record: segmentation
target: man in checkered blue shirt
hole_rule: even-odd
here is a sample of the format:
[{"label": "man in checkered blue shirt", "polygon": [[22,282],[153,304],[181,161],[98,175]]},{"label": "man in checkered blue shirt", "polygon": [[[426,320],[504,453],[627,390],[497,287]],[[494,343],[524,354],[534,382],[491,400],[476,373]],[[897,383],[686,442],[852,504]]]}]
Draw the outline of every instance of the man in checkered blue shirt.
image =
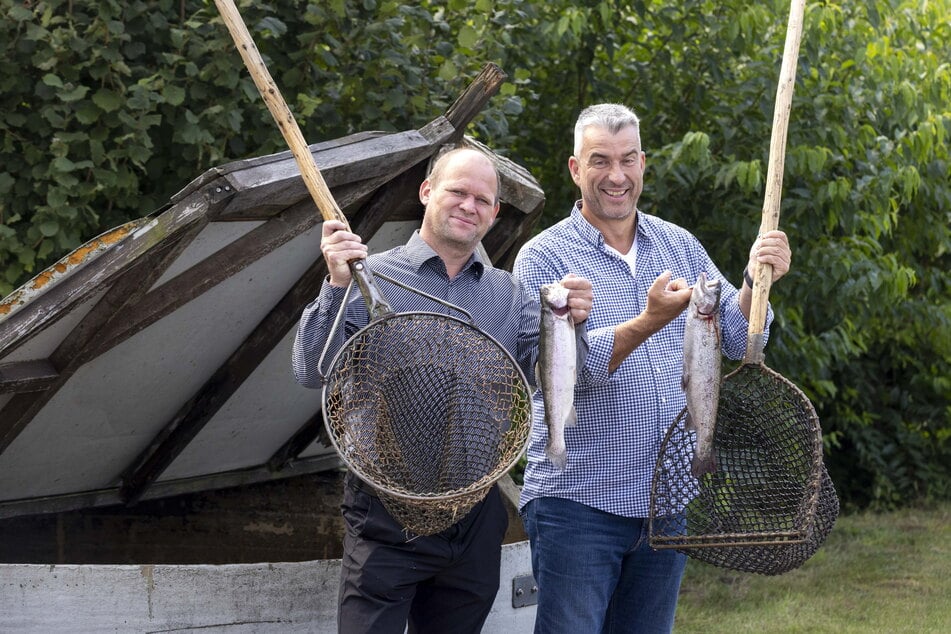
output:
[{"label": "man in checkered blue shirt", "polygon": [[[672,550],[651,550],[647,541],[650,483],[661,440],[686,403],[681,385],[685,315],[693,283],[701,271],[721,282],[722,352],[733,360],[744,356],[752,291],[749,273],[758,261],[771,265],[773,283],[789,270],[791,254],[786,234],[774,230],[756,238],[740,290],[724,278],[697,239],[683,228],[637,210],[646,163],[636,114],[624,106],[603,103],[584,110],[576,121],[574,151],[567,165],[582,194],[567,218],[539,234],[521,249],[513,271],[530,294],[571,272],[592,281],[595,300],[586,325],[590,348],[575,389],[576,426],[566,428],[567,466],[562,472],[544,456],[547,435],[538,394],[535,400],[536,413],[520,505],[532,549],[533,570],[539,588],[536,633],[671,632],[685,556]],[[773,313],[767,311],[767,329]]]}]

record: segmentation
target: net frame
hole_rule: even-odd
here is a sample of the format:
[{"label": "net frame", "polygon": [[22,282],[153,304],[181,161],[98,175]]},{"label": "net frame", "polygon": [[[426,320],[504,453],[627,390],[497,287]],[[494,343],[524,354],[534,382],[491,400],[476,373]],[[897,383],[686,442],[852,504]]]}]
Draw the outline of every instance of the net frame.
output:
[{"label": "net frame", "polygon": [[713,444],[718,469],[697,479],[689,471],[694,449],[694,433],[686,431],[684,409],[666,432],[658,454],[651,490],[648,543],[655,549],[671,548],[716,566],[769,575],[785,572],[801,565],[815,552],[830,532],[840,509],[834,488],[822,460],[821,427],[812,405],[792,383],[762,364],[745,363],[723,379]]},{"label": "net frame", "polygon": [[[441,313],[419,311],[387,314],[374,319],[348,339],[335,355],[323,377],[322,411],[330,440],[344,464],[376,493],[390,514],[409,532],[429,536],[451,527],[484,498],[493,484],[513,467],[529,443],[532,420],[531,390],[522,370],[510,353],[494,338],[467,321]],[[469,316],[466,311],[377,273],[376,275]],[[346,304],[345,300],[326,345],[339,327]]]}]

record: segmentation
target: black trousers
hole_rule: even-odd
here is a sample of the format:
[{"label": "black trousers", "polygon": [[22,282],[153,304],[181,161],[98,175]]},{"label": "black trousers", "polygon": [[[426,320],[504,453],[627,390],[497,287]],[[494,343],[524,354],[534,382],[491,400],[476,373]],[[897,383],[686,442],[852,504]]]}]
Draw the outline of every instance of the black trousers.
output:
[{"label": "black trousers", "polygon": [[410,634],[479,634],[490,611],[499,587],[501,544],[509,521],[497,486],[459,522],[442,532],[429,536],[408,536],[401,525],[387,512],[378,498],[351,473],[346,476],[342,508],[346,526],[342,560],[338,610],[338,631],[342,634],[402,634],[407,626]]}]

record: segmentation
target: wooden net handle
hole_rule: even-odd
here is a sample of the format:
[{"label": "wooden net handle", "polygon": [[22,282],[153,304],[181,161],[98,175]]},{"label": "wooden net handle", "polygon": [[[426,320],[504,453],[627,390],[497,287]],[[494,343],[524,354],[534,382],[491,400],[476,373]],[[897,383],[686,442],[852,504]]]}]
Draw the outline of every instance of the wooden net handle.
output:
[{"label": "wooden net handle", "polygon": [[282,133],[290,150],[297,162],[303,179],[324,220],[340,220],[349,226],[345,216],[337,204],[319,171],[307,144],[295,119],[268,70],[248,30],[232,0],[215,0],[218,9],[256,86]]},{"label": "wooden net handle", "polygon": [[[802,31],[805,0],[792,0],[789,15],[782,63],[776,97],[770,143],[764,202],[759,235],[778,228],[779,224],[785,151],[789,119],[794,88],[798,54]],[[758,347],[758,361],[762,361],[763,337],[772,273],[772,265],[757,263],[752,273],[754,281],[749,323],[747,356]]]}]

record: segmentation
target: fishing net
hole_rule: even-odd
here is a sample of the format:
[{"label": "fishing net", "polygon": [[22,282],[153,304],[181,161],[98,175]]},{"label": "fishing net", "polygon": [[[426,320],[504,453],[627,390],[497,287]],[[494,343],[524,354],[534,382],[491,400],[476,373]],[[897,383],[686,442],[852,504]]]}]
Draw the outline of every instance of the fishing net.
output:
[{"label": "fishing net", "polygon": [[840,509],[834,488],[822,461],[821,432],[817,416],[808,400],[791,382],[763,365],[745,363],[722,381],[713,446],[717,470],[694,478],[690,469],[695,443],[694,434],[684,428],[685,411],[680,414],[662,441],[652,483],[648,539],[653,549],[674,548],[692,557],[720,567],[769,575],[781,574],[802,565],[819,548],[831,530]]},{"label": "fishing net", "polygon": [[489,335],[454,317],[432,313],[393,314],[371,322],[343,346],[329,368],[324,388],[324,416],[330,438],[345,464],[376,491],[389,513],[408,530],[419,535],[435,534],[454,524],[486,496],[490,487],[514,465],[528,441],[531,424],[531,397],[524,375],[512,356]]}]

